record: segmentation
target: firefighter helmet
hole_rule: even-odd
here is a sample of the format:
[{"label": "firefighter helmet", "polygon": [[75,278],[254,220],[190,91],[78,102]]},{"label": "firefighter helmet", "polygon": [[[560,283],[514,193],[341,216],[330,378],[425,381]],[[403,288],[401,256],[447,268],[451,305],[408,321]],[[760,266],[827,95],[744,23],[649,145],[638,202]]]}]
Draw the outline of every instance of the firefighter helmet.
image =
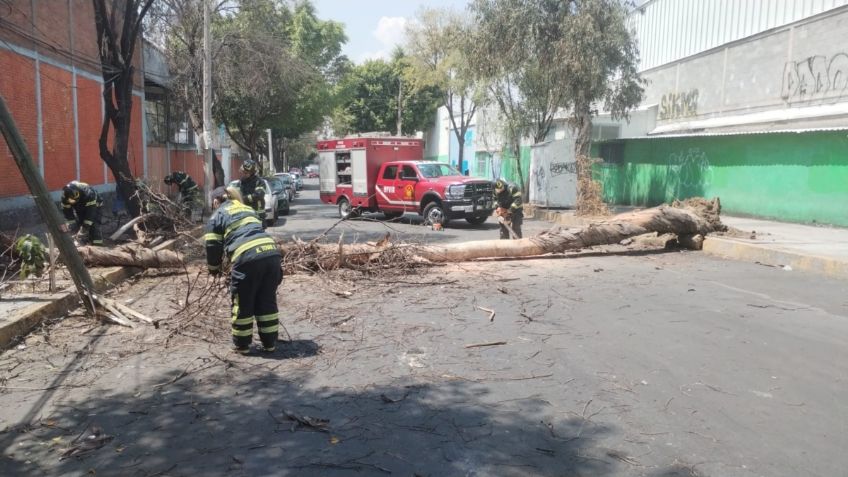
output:
[{"label": "firefighter helmet", "polygon": [[170,185],[175,182],[171,174],[164,176],[163,182],[168,185]]},{"label": "firefighter helmet", "polygon": [[498,179],[495,183],[494,185],[494,189],[495,193],[499,194],[507,188],[507,186],[506,181],[502,179]]},{"label": "firefighter helmet", "polygon": [[241,171],[245,172],[246,173],[253,174],[257,172],[257,166],[254,160],[249,159],[245,161],[244,162],[241,167]]},{"label": "firefighter helmet", "polygon": [[72,181],[63,188],[63,195],[67,202],[73,205],[79,200],[81,193],[82,189],[81,184],[76,181]]}]

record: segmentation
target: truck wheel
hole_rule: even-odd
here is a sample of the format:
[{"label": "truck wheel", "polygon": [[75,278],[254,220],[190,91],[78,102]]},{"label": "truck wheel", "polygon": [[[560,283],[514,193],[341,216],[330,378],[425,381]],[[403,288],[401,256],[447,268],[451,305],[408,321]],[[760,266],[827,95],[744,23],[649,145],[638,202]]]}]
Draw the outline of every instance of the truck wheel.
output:
[{"label": "truck wheel", "polygon": [[445,225],[448,221],[445,215],[444,210],[441,204],[437,202],[431,202],[424,208],[423,215],[425,219],[425,223],[432,225],[438,224],[441,225]]},{"label": "truck wheel", "polygon": [[359,215],[359,210],[352,207],[348,199],[342,198],[338,201],[339,213],[340,218],[345,219],[354,218]]},{"label": "truck wheel", "polygon": [[480,225],[484,223],[488,218],[488,216],[473,216],[471,217],[467,217],[466,220],[469,224],[476,225]]}]

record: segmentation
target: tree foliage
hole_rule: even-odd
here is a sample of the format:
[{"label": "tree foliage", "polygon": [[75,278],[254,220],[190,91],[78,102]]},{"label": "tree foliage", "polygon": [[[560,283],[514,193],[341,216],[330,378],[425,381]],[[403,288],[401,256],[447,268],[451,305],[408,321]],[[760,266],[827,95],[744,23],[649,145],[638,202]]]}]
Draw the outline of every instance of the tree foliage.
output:
[{"label": "tree foliage", "polygon": [[[346,39],[342,23],[318,19],[314,6],[308,1],[289,2],[282,0],[215,0],[212,4],[213,110],[215,120],[225,126],[232,140],[254,158],[268,152],[266,129],[272,129],[275,141],[275,156],[281,159],[285,144],[320,126],[336,104],[333,90],[348,62],[340,50]],[[206,0],[158,0],[154,19],[151,23],[165,43],[171,75],[170,87],[180,103],[188,112],[196,133],[203,130],[202,114],[203,6]]]},{"label": "tree foliage", "polygon": [[425,129],[431,125],[440,100],[439,90],[432,86],[415,88],[408,84],[404,84],[405,70],[409,68],[408,59],[402,51],[398,49],[390,62],[380,59],[367,61],[360,65],[352,66],[348,74],[343,77],[338,87],[339,104],[332,118],[334,134],[339,135],[380,131],[387,132],[395,132],[397,128],[399,97],[401,106],[402,134],[410,135]]},{"label": "tree foliage", "polygon": [[[599,103],[616,118],[626,117],[628,111],[639,103],[643,92],[642,83],[637,71],[638,53],[634,38],[625,25],[626,6],[619,0],[474,0],[470,8],[479,27],[474,44],[472,63],[477,76],[487,83],[489,92],[494,99],[503,117],[504,135],[516,161],[520,161],[519,146],[522,138],[529,135],[536,143],[545,139],[558,112],[562,110],[569,110],[571,127],[577,132],[576,151],[579,155],[587,155],[590,143],[592,116],[597,114]],[[589,171],[578,171],[585,178]]]},{"label": "tree foliage", "polygon": [[463,164],[466,133],[473,122],[478,106],[483,102],[484,96],[479,93],[468,60],[465,56],[470,47],[469,41],[473,38],[472,26],[466,17],[453,10],[445,9],[424,9],[419,11],[414,22],[410,22],[406,31],[406,43],[409,54],[404,78],[414,91],[434,90],[440,92],[440,104],[447,110],[452,129],[457,139],[459,147],[458,168],[464,170]]},{"label": "tree foliage", "polygon": [[[116,181],[117,194],[123,199],[131,215],[137,216],[142,212],[136,191],[135,181],[128,160],[129,136],[133,102],[132,93],[136,70],[133,64],[144,18],[154,0],[131,0],[119,1],[93,0],[97,40],[103,80],[103,98],[104,116],[99,139],[99,150],[101,158],[110,169]],[[110,142],[110,130],[114,131]]]}]

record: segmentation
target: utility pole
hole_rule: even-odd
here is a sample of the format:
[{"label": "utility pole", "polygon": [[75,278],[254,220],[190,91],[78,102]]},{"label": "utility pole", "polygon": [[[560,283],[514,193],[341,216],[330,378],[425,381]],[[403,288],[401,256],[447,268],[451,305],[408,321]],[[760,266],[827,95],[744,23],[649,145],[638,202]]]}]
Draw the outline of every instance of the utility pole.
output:
[{"label": "utility pole", "polygon": [[268,142],[268,149],[269,167],[269,171],[272,176],[276,173],[276,168],[275,168],[273,152],[273,141],[272,130],[267,128]]},{"label": "utility pole", "polygon": [[397,114],[397,135],[399,138],[402,134],[402,86],[403,88],[402,78],[398,78],[399,88],[397,106],[398,109]]},{"label": "utility pole", "polygon": [[204,202],[207,209],[211,210],[211,195],[214,185],[213,160],[212,137],[212,120],[211,109],[212,97],[211,74],[212,70],[211,63],[211,42],[209,29],[210,15],[209,0],[203,0],[203,45],[204,49],[203,66],[203,103],[202,107],[203,121],[204,165]]},{"label": "utility pole", "polygon": [[86,267],[70,236],[60,230],[61,219],[56,205],[52,202],[45,183],[35,165],[23,139],[18,130],[2,96],[0,96],[0,131],[5,138],[8,147],[33,197],[41,215],[47,226],[48,232],[55,242],[86,308],[92,313],[94,309],[93,294],[95,290],[92,280]]}]

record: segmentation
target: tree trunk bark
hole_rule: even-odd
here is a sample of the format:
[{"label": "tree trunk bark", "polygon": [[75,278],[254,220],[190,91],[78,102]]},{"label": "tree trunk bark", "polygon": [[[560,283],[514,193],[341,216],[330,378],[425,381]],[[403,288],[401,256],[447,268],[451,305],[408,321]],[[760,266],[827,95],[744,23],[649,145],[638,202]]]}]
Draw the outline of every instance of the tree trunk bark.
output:
[{"label": "tree trunk bark", "polygon": [[384,240],[375,245],[357,244],[341,247],[337,245],[320,245],[286,244],[281,246],[287,271],[291,273],[298,270],[325,270],[337,268],[359,268],[377,265],[384,267],[421,261],[441,263],[466,261],[487,258],[513,258],[530,257],[581,249],[599,245],[616,244],[627,238],[651,233],[666,234],[676,234],[683,238],[681,244],[689,243],[692,236],[704,236],[711,232],[726,230],[720,220],[720,200],[691,199],[683,203],[677,203],[616,216],[606,221],[580,228],[550,230],[535,237],[516,240],[486,240],[444,245],[408,245],[394,246]]},{"label": "tree trunk bark", "polygon": [[134,244],[126,244],[119,247],[109,248],[85,246],[78,249],[86,265],[90,267],[127,266],[142,268],[182,268],[184,264],[182,258],[178,253],[167,250],[157,251]]}]

